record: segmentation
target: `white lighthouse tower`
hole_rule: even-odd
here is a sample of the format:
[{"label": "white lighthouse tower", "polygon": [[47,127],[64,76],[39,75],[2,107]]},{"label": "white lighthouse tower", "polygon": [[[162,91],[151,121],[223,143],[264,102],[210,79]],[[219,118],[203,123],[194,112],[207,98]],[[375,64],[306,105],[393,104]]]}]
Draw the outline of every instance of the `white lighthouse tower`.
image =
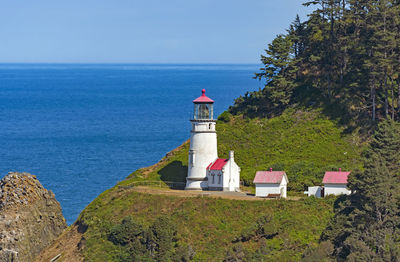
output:
[{"label": "white lighthouse tower", "polygon": [[192,126],[191,131],[187,181],[185,190],[203,190],[208,188],[207,175],[207,167],[218,158],[217,147],[216,122],[213,118],[213,105],[214,101],[205,95],[205,89],[203,89],[201,96],[193,101],[194,105],[194,113],[192,121],[191,119]]}]

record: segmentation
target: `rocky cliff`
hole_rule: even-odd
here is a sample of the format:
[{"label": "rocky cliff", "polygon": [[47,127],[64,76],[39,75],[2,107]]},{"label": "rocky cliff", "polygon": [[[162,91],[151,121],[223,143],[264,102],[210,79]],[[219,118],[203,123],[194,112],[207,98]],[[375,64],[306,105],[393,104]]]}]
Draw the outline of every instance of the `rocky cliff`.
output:
[{"label": "rocky cliff", "polygon": [[54,194],[43,187],[34,175],[26,173],[10,173],[0,181],[0,261],[5,262],[9,261],[20,262],[31,261],[61,233],[67,226],[64,218],[62,214],[60,205],[55,198]]}]

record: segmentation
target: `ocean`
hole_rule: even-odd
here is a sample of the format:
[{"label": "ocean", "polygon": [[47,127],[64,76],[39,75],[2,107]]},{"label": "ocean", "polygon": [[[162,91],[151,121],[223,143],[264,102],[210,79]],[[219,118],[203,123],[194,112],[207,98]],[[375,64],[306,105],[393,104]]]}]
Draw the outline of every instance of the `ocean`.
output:
[{"label": "ocean", "polygon": [[154,65],[118,64],[0,64],[0,178],[11,171],[28,172],[36,175],[45,188],[53,191],[62,207],[64,215],[69,225],[74,222],[83,208],[101,193],[126,177],[136,169],[154,164],[168,152],[181,144],[189,138],[191,117],[193,108],[192,100],[201,95],[201,90],[206,88],[206,95],[215,101],[215,118],[232,104],[235,98],[248,91],[257,90],[263,85],[252,78],[259,67],[258,65]]}]

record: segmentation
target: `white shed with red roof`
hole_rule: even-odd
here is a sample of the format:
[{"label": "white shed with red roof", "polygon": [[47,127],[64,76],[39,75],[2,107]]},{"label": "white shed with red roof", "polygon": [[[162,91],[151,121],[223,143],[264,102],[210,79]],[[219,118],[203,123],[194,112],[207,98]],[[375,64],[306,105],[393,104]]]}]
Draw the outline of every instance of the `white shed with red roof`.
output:
[{"label": "white shed with red roof", "polygon": [[207,172],[208,190],[215,191],[220,191],[218,190],[227,191],[240,191],[240,167],[235,163],[234,158],[234,152],[230,150],[229,155],[229,159],[218,158],[207,166]]},{"label": "white shed with red roof", "polygon": [[273,172],[271,168],[270,171],[257,171],[253,183],[255,184],[256,194],[254,194],[258,197],[278,197],[287,198],[287,187],[288,179],[286,173],[283,171],[274,171]]},{"label": "white shed with red roof", "polygon": [[340,168],[339,171],[326,171],[322,182],[324,185],[324,196],[331,195],[339,195],[344,194],[348,195],[352,192],[347,188],[348,179],[348,175],[349,176],[351,172],[346,171],[342,171]]}]

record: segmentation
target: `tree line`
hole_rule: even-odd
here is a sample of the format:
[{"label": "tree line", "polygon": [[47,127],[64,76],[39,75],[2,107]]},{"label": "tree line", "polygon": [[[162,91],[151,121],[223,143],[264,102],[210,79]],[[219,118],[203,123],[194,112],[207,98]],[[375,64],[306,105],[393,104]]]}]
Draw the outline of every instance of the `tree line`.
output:
[{"label": "tree line", "polygon": [[342,109],[351,119],[368,119],[373,121],[384,118],[399,119],[400,112],[400,0],[316,0],[303,3],[307,6],[312,5],[316,8],[303,23],[297,16],[286,32],[277,36],[268,46],[261,58],[263,66],[254,76],[265,82],[265,88],[259,91],[246,93],[245,97],[239,97],[230,109],[231,113],[242,113],[252,116],[268,115],[280,112],[289,106],[294,104],[315,105],[335,105]]}]

